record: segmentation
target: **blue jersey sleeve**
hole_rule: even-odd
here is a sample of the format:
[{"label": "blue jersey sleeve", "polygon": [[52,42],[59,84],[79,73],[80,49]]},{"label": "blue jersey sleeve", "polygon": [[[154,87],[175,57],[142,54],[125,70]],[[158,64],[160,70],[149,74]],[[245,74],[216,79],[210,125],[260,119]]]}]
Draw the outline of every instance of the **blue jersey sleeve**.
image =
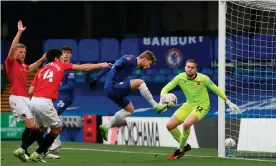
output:
[{"label": "blue jersey sleeve", "polygon": [[68,75],[66,75],[68,80],[62,83],[62,86],[60,86],[59,91],[60,92],[71,90],[73,90],[73,89],[75,85],[75,73],[73,72],[68,72]]},{"label": "blue jersey sleeve", "polygon": [[103,69],[98,73],[97,74],[94,78],[95,81],[98,81],[105,75],[109,72],[111,68],[107,68],[109,67]]},{"label": "blue jersey sleeve", "polygon": [[116,70],[116,71],[120,71],[123,66],[127,63],[125,58],[123,57],[121,58],[115,62],[114,67]]}]

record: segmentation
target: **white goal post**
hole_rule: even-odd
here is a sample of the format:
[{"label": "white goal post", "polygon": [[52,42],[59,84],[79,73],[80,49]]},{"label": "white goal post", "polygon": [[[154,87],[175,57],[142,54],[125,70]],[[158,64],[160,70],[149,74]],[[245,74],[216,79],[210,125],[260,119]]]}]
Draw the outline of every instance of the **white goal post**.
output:
[{"label": "white goal post", "polygon": [[[276,158],[276,0],[236,0],[232,1],[228,0],[219,0],[219,26],[218,49],[218,86],[224,91],[231,101],[239,106],[242,111],[240,114],[233,114],[225,105],[224,101],[219,98],[218,107],[218,157],[256,158]],[[230,138],[235,140],[237,146],[230,148],[225,148],[225,139]]]}]

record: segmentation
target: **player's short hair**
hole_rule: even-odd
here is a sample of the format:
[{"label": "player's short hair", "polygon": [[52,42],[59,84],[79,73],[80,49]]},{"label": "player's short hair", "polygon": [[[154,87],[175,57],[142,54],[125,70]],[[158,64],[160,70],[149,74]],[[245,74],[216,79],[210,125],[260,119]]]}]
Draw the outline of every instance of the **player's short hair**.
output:
[{"label": "player's short hair", "polygon": [[20,43],[18,43],[17,46],[17,48],[26,48],[26,46],[24,44]]},{"label": "player's short hair", "polygon": [[64,51],[70,51],[72,54],[72,47],[70,46],[63,46],[61,50]]},{"label": "player's short hair", "polygon": [[51,49],[47,51],[46,55],[48,63],[51,62],[55,61],[55,58],[60,58],[62,54],[62,52],[58,49]]},{"label": "player's short hair", "polygon": [[143,53],[144,54],[139,55],[139,58],[146,58],[147,60],[152,61],[152,64],[156,64],[157,59],[154,54],[150,51],[149,52],[148,50]]},{"label": "player's short hair", "polygon": [[197,68],[197,64],[196,60],[192,59],[188,59],[186,62],[186,63],[190,62],[195,64]]}]

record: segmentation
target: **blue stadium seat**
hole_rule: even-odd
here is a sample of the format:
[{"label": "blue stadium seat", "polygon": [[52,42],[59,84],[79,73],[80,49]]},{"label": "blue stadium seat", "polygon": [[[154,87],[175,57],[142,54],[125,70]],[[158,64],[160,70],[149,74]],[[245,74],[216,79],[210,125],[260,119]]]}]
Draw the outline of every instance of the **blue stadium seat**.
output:
[{"label": "blue stadium seat", "polygon": [[100,58],[100,48],[99,43],[97,39],[82,39],[79,43],[79,60],[82,62],[99,62]]},{"label": "blue stadium seat", "polygon": [[175,75],[177,75],[183,72],[185,70],[181,69],[173,69],[172,73]]},{"label": "blue stadium seat", "polygon": [[[236,37],[234,35],[232,36],[226,36],[226,53],[225,51],[226,57],[226,61],[229,61],[230,58],[236,58],[236,52],[234,52],[236,47],[235,44]],[[218,62],[219,51],[218,38],[216,38],[215,43],[215,49],[214,51],[215,55],[215,59],[212,61]]]},{"label": "blue stadium seat", "polygon": [[[252,46],[251,45],[251,41],[253,41],[246,36],[228,35],[226,37],[226,61],[235,60],[239,60],[246,59],[250,58],[252,54],[251,51]],[[218,61],[218,37],[215,41],[215,61]]]},{"label": "blue stadium seat", "polygon": [[99,73],[97,72],[91,72],[93,73],[89,73],[89,78],[93,78]]},{"label": "blue stadium seat", "polygon": [[85,84],[86,80],[85,82],[86,78],[86,72],[78,71],[76,73],[76,80],[75,78],[76,83],[78,83]]},{"label": "blue stadium seat", "polygon": [[79,51],[78,46],[76,41],[72,39],[48,39],[48,40],[44,42],[43,48],[43,52],[45,52],[49,49],[56,48],[56,49],[60,49],[64,46],[71,46],[72,48],[72,55],[71,62],[75,62],[79,60],[78,49]]},{"label": "blue stadium seat", "polygon": [[163,75],[157,74],[159,75],[155,75],[152,80],[154,83],[162,83],[166,81],[166,77]]},{"label": "blue stadium seat", "polygon": [[134,69],[132,73],[132,75],[137,76],[138,76],[142,75],[143,71],[144,70],[138,69]]},{"label": "blue stadium seat", "polygon": [[5,40],[1,40],[1,60],[2,64],[3,64],[5,60],[8,55],[8,54],[10,47],[11,44],[10,41]]},{"label": "blue stadium seat", "polygon": [[137,75],[131,75],[129,76],[128,77],[129,80],[134,79],[139,79],[141,77]]},{"label": "blue stadium seat", "polygon": [[120,52],[121,55],[133,55],[137,56],[139,53],[138,43],[138,39],[136,38],[125,38],[127,39],[123,39],[121,43],[121,47]]},{"label": "blue stadium seat", "polygon": [[274,55],[276,52],[276,37],[271,35],[254,35],[252,42],[252,46],[251,48],[252,54],[252,58],[261,59],[271,59],[276,58]]},{"label": "blue stadium seat", "polygon": [[210,77],[212,77],[213,73],[213,70],[209,68],[203,68],[201,71],[201,73],[206,75]]},{"label": "blue stadium seat", "polygon": [[273,72],[273,67],[266,67],[266,72],[271,73]]},{"label": "blue stadium seat", "polygon": [[217,83],[218,79],[218,75],[213,75],[211,79],[213,82]]},{"label": "blue stadium seat", "polygon": [[161,69],[159,70],[159,74],[166,75],[171,74],[172,70],[171,72],[171,69],[167,68],[165,69]]},{"label": "blue stadium seat", "polygon": [[152,69],[147,69],[145,72],[146,75],[148,75],[152,76],[158,74],[158,70],[154,68]]},{"label": "blue stadium seat", "polygon": [[108,62],[112,61],[116,61],[119,57],[119,43],[117,39],[113,38],[104,38],[100,40],[101,57],[101,61],[103,62],[104,61],[108,61]]},{"label": "blue stadium seat", "polygon": [[152,81],[152,76],[146,75],[142,75],[141,78],[143,80],[147,83],[151,83]]},{"label": "blue stadium seat", "polygon": [[239,74],[244,76],[253,75],[254,72],[253,69],[245,69],[247,68],[243,69],[239,68],[235,68],[236,72],[236,74]]},{"label": "blue stadium seat", "polygon": [[227,43],[226,52],[226,58],[228,59],[237,60],[241,60],[248,59],[252,56],[251,47],[252,49],[251,40],[248,36],[232,35],[231,36],[227,36],[226,45]]},{"label": "blue stadium seat", "polygon": [[218,75],[218,68],[215,68],[213,72],[213,75]]},{"label": "blue stadium seat", "polygon": [[214,58],[216,59],[212,59],[212,61],[216,61],[217,63],[218,59],[218,38],[216,38],[215,41],[215,50],[214,51],[215,57]]},{"label": "blue stadium seat", "polygon": [[167,83],[168,82],[172,80],[175,76],[176,75],[168,75],[166,78]]}]

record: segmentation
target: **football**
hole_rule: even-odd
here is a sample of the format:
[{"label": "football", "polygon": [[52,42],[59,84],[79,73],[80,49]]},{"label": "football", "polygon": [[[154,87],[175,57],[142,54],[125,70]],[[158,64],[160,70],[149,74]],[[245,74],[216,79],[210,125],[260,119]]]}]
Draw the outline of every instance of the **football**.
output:
[{"label": "football", "polygon": [[237,145],[236,144],[235,140],[231,138],[227,138],[225,141],[225,147],[228,148],[233,148]]},{"label": "football", "polygon": [[168,107],[171,108],[175,107],[177,104],[177,98],[173,93],[169,93],[161,97],[160,102],[163,104],[168,104]]}]

